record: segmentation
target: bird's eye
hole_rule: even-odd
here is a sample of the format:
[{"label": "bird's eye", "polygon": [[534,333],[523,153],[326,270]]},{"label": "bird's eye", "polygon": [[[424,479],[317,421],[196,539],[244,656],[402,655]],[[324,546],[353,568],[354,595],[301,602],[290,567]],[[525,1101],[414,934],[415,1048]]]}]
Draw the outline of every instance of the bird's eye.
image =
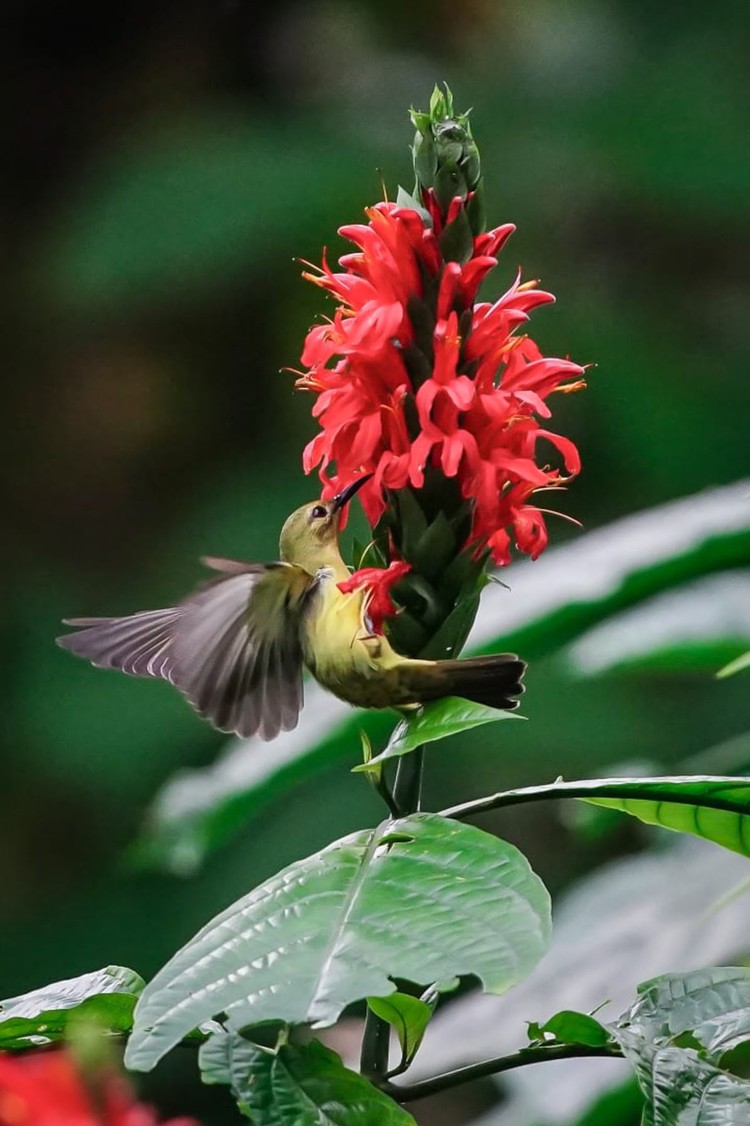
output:
[{"label": "bird's eye", "polygon": [[310,519],[320,519],[324,518],[328,516],[328,511],[326,507],[322,505],[317,505],[313,507],[310,513]]}]

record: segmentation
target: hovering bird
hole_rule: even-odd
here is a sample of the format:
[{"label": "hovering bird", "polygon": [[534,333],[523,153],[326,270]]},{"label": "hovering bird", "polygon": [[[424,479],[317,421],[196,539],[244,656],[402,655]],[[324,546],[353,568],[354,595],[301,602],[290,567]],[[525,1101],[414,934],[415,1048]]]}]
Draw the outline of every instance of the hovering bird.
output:
[{"label": "hovering bird", "polygon": [[218,730],[270,740],[296,726],[303,703],[303,665],[331,693],[356,707],[409,709],[445,696],[460,696],[485,705],[509,710],[517,707],[525,664],[514,655],[506,654],[467,659],[433,661],[407,658],[397,653],[384,635],[374,633],[367,617],[367,591],[341,592],[337,584],[351,577],[338,546],[341,511],[369,477],[360,478],[329,501],[312,501],[295,510],[284,523],[280,538],[280,561],[263,565],[206,556],[202,562],[220,575],[202,585],[175,606],[114,618],[71,618],[63,622],[78,629],[57,639],[61,647],[101,668],[117,668],[131,675],[169,680]]}]

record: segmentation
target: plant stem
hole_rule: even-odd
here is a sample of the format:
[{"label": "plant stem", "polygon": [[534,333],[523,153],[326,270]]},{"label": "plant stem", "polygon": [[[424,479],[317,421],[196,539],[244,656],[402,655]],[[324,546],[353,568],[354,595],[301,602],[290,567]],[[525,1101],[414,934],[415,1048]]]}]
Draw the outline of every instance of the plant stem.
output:
[{"label": "plant stem", "polygon": [[[392,802],[387,802],[392,816],[402,816],[420,809],[423,774],[424,748],[420,746],[410,754],[400,757],[392,791]],[[390,1039],[390,1024],[368,1009],[361,1048],[360,1067],[361,1073],[379,1086],[383,1085],[388,1068]]]},{"label": "plant stem", "polygon": [[419,810],[421,805],[421,795],[424,766],[424,747],[420,746],[410,753],[401,757],[398,762],[392,796],[396,807],[402,816]]},{"label": "plant stem", "polygon": [[623,1057],[620,1049],[615,1043],[596,1047],[572,1044],[530,1046],[510,1055],[498,1057],[460,1068],[411,1085],[381,1084],[381,1088],[396,1100],[403,1103],[426,1097],[467,1082],[520,1067],[552,1060],[592,1057]]},{"label": "plant stem", "polygon": [[390,1025],[368,1008],[361,1048],[360,1068],[361,1074],[380,1087],[388,1070],[390,1039]]}]

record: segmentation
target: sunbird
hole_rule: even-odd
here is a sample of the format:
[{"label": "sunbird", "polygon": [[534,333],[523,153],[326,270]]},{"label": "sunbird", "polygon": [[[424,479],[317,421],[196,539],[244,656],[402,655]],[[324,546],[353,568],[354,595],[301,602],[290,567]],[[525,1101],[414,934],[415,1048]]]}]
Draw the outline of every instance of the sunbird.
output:
[{"label": "sunbird", "polygon": [[303,703],[303,666],[331,693],[357,707],[408,710],[449,695],[506,710],[517,708],[525,663],[512,653],[458,660],[411,659],[396,652],[384,634],[375,634],[367,615],[367,591],[341,592],[337,584],[351,577],[339,551],[339,527],[342,510],[369,477],[354,482],[329,501],[315,500],[300,507],[285,520],[280,537],[280,562],[257,564],[207,556],[201,561],[220,576],[204,583],[174,607],[140,612],[125,617],[65,619],[64,623],[79,630],[56,639],[63,648],[101,668],[114,668],[135,676],[161,678],[173,684],[199,713],[221,731],[270,740],[296,726]]}]

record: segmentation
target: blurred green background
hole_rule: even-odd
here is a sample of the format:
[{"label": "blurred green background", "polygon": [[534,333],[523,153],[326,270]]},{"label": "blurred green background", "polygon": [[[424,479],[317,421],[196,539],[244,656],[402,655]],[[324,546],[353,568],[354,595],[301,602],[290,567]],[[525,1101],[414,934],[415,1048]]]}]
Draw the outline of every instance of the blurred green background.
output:
[{"label": "blurred green background", "polygon": [[[519,226],[486,293],[504,290],[519,267],[558,295],[559,305],[538,312],[530,330],[545,351],[593,364],[589,391],[557,402],[553,425],[579,442],[585,469],[562,505],[590,529],[619,515],[747,474],[750,162],[747,148],[747,5],[725,1],[710,7],[630,0],[403,2],[139,2],[96,9],[7,0],[0,50],[5,93],[3,233],[4,361],[6,370],[4,647],[2,771],[0,996],[116,961],[149,975],[214,912],[284,864],[381,815],[363,779],[338,768],[262,815],[190,881],[130,871],[122,859],[157,788],[176,768],[210,763],[224,743],[166,687],[90,670],[53,646],[61,618],[170,604],[197,580],[201,552],[268,560],[285,514],[315,491],[300,469],[301,446],[313,434],[309,399],[292,389],[304,333],[325,304],[294,261],[345,251],[335,229],[402,182],[410,188],[408,105],[425,105],[434,82],[448,80],[460,109],[470,106],[483,159],[490,222]],[[468,796],[512,784],[592,774],[628,757],[670,764],[744,730],[748,682],[714,683],[708,671],[567,682],[553,659],[530,671],[526,708],[532,722],[503,730],[506,751],[488,758],[480,735],[462,742],[461,789]],[[584,844],[542,807],[503,820],[503,831],[525,849],[554,892],[595,863]],[[166,1113],[199,1112],[207,1126],[237,1121],[224,1091],[200,1090],[191,1061],[179,1058],[141,1085]],[[438,750],[431,761],[427,803],[435,808],[456,798],[455,759]],[[625,825],[595,857],[636,846],[637,832]],[[553,520],[553,544],[578,533]]]}]

